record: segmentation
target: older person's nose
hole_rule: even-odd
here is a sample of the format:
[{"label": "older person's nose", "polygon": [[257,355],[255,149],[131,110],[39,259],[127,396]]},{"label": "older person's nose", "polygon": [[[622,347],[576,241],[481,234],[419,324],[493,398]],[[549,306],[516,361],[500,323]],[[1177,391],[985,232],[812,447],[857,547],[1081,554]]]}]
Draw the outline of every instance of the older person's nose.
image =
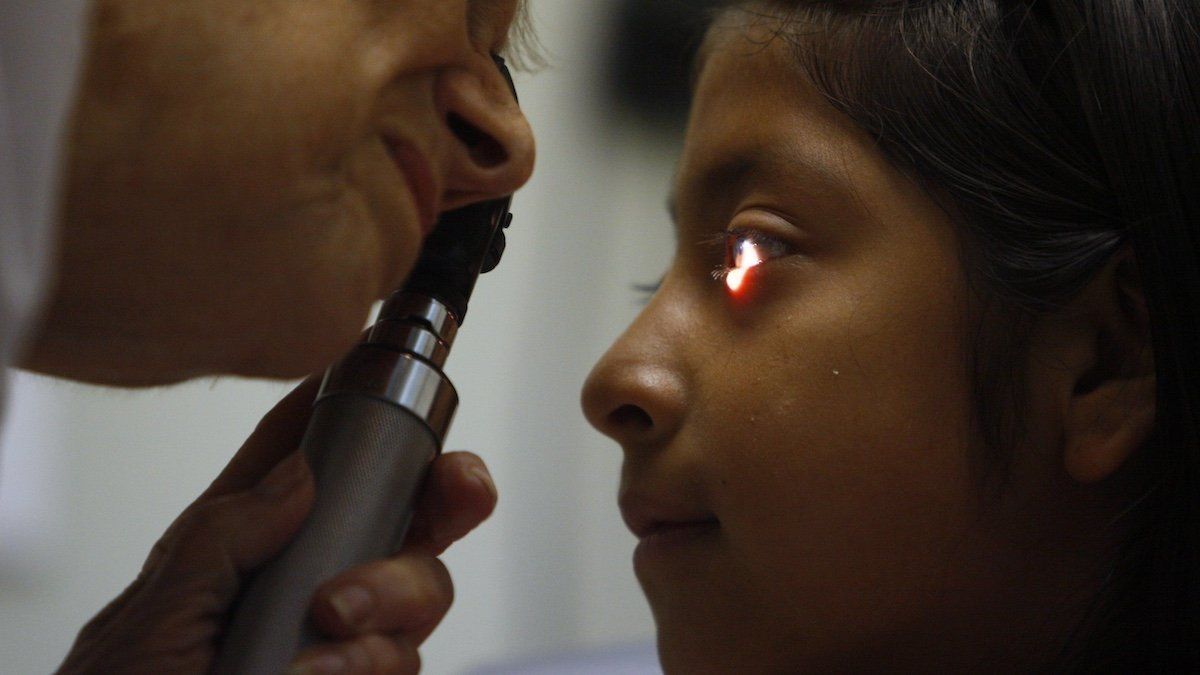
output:
[{"label": "older person's nose", "polygon": [[436,83],[436,99],[443,129],[449,138],[444,163],[444,183],[443,208],[449,210],[474,202],[510,194],[522,186],[532,174],[535,157],[535,144],[530,127],[503,75],[492,63],[488,62],[477,68],[455,68],[440,73]]}]

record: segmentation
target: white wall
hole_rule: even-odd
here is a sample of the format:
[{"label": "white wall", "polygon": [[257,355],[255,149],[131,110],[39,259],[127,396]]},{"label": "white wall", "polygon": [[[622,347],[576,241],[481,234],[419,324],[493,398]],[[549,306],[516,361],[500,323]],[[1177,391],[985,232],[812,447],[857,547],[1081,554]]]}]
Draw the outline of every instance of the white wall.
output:
[{"label": "white wall", "polygon": [[[480,280],[470,314],[447,368],[463,400],[447,447],[472,449],[488,460],[501,492],[499,510],[480,530],[446,554],[459,593],[454,609],[423,651],[427,673],[460,673],[475,665],[531,655],[652,640],[652,622],[629,566],[633,540],[621,524],[615,501],[621,452],[587,426],[578,410],[578,389],[591,365],[640,308],[633,284],[652,282],[664,271],[672,242],[663,206],[672,166],[671,149],[657,139],[632,137],[608,124],[597,95],[598,57],[607,2],[540,0],[533,8],[553,66],[543,73],[517,76],[522,101],[539,138],[539,165],[533,182],[518,195],[508,251],[499,270]],[[211,480],[263,413],[288,389],[287,385],[226,379],[144,392],[106,390],[18,375],[5,428],[0,469],[0,646],[6,674],[48,672],[60,661],[79,627],[134,576],[147,550],[173,517]]]}]

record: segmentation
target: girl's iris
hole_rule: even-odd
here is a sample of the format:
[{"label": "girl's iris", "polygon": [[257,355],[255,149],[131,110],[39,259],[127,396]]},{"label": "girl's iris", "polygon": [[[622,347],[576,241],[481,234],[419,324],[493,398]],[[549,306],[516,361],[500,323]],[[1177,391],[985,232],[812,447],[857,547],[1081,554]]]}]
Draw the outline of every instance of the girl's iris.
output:
[{"label": "girl's iris", "polygon": [[731,245],[727,253],[726,270],[726,285],[731,291],[736,292],[743,286],[747,272],[751,268],[760,264],[764,261],[758,250],[757,246],[752,240],[742,238],[735,245]]},{"label": "girl's iris", "polygon": [[731,292],[738,292],[744,287],[750,269],[787,253],[787,245],[765,234],[751,230],[731,230],[725,234],[725,261],[721,272],[724,277],[726,285]]}]

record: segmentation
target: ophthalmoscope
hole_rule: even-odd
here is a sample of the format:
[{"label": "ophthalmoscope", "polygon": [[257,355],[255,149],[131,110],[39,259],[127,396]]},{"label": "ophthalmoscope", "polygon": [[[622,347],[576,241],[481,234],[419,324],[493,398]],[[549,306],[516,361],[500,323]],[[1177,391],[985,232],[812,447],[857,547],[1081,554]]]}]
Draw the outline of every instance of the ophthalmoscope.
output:
[{"label": "ophthalmoscope", "polygon": [[[283,672],[301,648],[321,640],[306,618],[316,587],[352,566],[395,553],[403,542],[426,471],[440,451],[458,402],[457,392],[442,370],[457,331],[462,324],[478,275],[496,267],[505,248],[504,229],[511,223],[510,196],[445,213],[427,239],[407,283],[386,302],[366,337],[326,373],[301,445],[316,479],[316,500],[305,524],[286,549],[251,578],[234,608],[231,622],[219,647],[214,673],[271,674]],[[511,89],[513,82],[501,58],[494,57]]]}]

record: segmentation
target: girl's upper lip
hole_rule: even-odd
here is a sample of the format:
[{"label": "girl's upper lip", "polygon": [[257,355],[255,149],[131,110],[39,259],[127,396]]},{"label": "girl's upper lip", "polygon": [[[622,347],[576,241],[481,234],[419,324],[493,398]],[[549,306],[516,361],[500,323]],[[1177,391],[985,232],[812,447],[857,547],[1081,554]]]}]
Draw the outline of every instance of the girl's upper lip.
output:
[{"label": "girl's upper lip", "polygon": [[702,524],[718,524],[719,520],[710,512],[682,504],[676,504],[650,497],[641,493],[623,490],[619,498],[619,504],[623,519],[632,533],[640,539],[664,529]]},{"label": "girl's upper lip", "polygon": [[426,236],[435,228],[440,210],[438,202],[438,189],[430,163],[416,145],[407,141],[390,138],[386,140],[389,151],[401,174],[405,177],[418,213],[422,235]]}]

